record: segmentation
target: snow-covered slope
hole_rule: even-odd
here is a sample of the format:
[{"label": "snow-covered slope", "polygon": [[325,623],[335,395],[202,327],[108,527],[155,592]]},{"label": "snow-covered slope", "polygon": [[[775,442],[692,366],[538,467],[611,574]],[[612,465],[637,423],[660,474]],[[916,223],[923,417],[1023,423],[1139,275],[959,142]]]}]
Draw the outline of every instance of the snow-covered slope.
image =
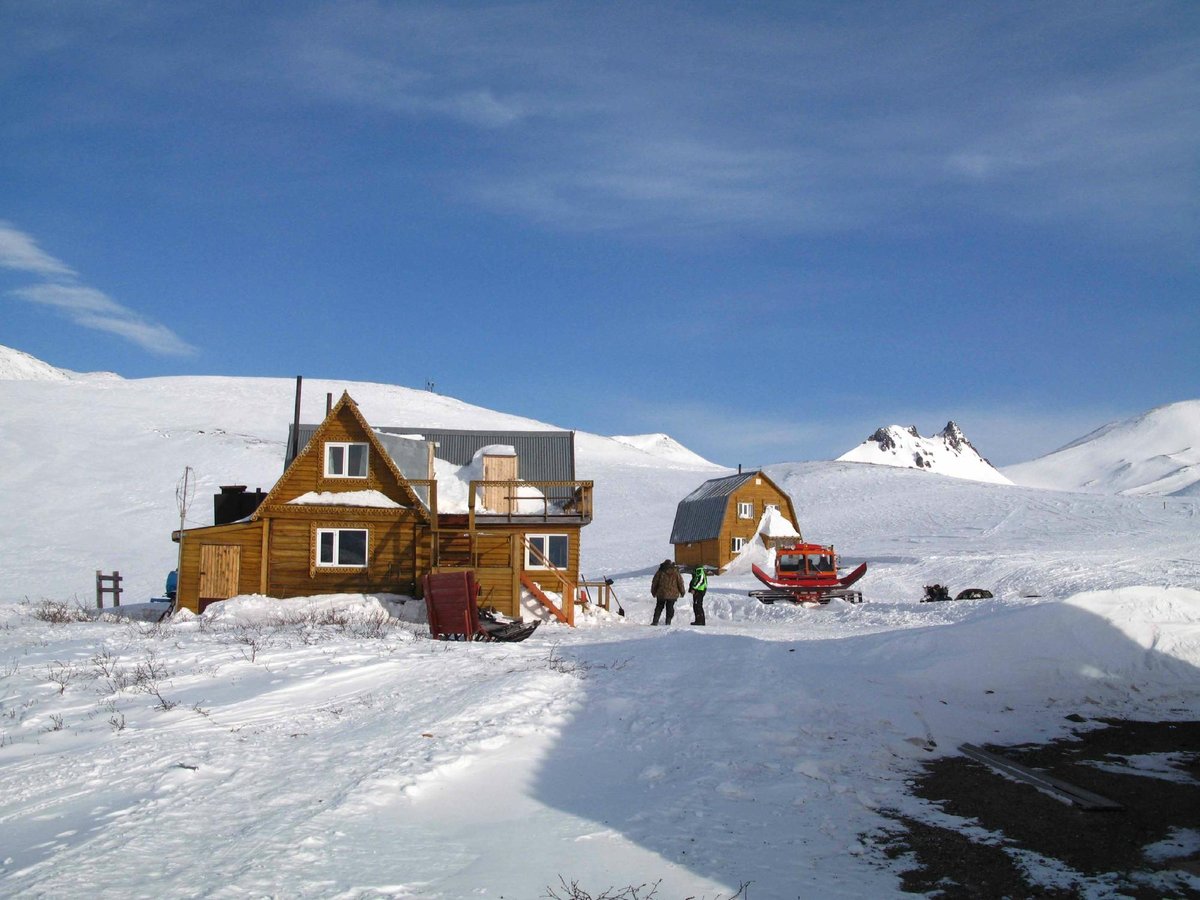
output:
[{"label": "snow-covered slope", "polygon": [[705,466],[720,468],[682,445],[668,435],[661,433],[639,435],[613,435],[612,440],[625,444],[643,451],[666,463],[680,463],[690,467]]},{"label": "snow-covered slope", "polygon": [[1114,494],[1173,496],[1200,496],[1200,400],[1189,400],[1158,407],[1141,415],[1108,424],[1054,452],[1034,460],[1004,468],[1004,473],[1017,484],[1061,490]]},{"label": "snow-covered slope", "polygon": [[940,434],[926,438],[921,436],[914,425],[907,428],[895,425],[879,429],[860,445],[839,457],[838,461],[867,463],[904,468],[912,468],[963,479],[1003,484],[1012,483],[981,456],[955,423],[951,420]]},{"label": "snow-covered slope", "polygon": [[72,373],[55,367],[21,351],[11,348],[0,346],[0,380],[55,381],[61,382],[70,380]]},{"label": "snow-covered slope", "polygon": [[[188,526],[212,524],[212,497],[223,483],[270,489],[282,472],[284,444],[294,408],[294,379],[199,377],[134,379],[65,377],[0,381],[0,505],[6,524],[4,566],[0,566],[0,601],[29,597],[87,598],[94,588],[94,570],[120,570],[130,597],[147,597],[161,592],[164,574],[174,567],[176,548],[169,535],[180,525],[174,489],[188,466],[195,491],[187,516]],[[624,509],[636,505],[674,504],[698,483],[711,475],[711,464],[687,465],[685,451],[668,465],[642,450],[603,436],[577,432],[577,477],[594,480],[597,509]],[[348,390],[371,424],[418,423],[432,427],[534,430],[560,427],[479,407],[448,397],[398,386],[305,379],[301,420],[318,422],[324,414],[327,394]],[[610,571],[641,551],[621,533],[589,540],[587,552]],[[669,552],[669,515],[647,549],[646,563]],[[59,371],[30,357],[21,370],[41,373]],[[21,360],[15,351],[3,358]]]},{"label": "snow-covered slope", "polygon": [[[650,575],[664,555],[677,501],[714,473],[601,436],[577,431],[577,474],[595,481],[595,520],[583,531],[583,574],[611,578],[626,617],[581,612],[579,629],[545,624],[524,644],[430,643],[419,603],[358,595],[284,601],[245,596],[157,625],[110,619],[57,624],[31,614],[43,598],[90,603],[94,570],[121,569],[131,602],[159,591],[174,557],[175,485],[187,465],[200,485],[188,521],[211,522],[211,496],[223,482],[269,487],[279,475],[295,391],[292,379],[186,378],[124,380],[0,380],[0,879],[0,896],[75,898],[102,896],[495,897],[615,896],[628,884],[641,896],[730,898],[752,881],[752,897],[901,897],[900,868],[878,845],[890,809],[915,818],[930,814],[907,790],[916,763],[968,741],[1006,743],[1063,735],[1082,716],[1195,717],[1200,675],[1200,565],[1194,553],[1200,499],[1072,494],[946,478],[901,468],[828,462],[773,465],[767,474],[793,497],[806,537],[835,544],[848,565],[869,562],[861,607],[836,602],[819,611],[757,602],[752,576],[711,577],[705,628],[650,628]],[[319,419],[328,393],[348,389],[370,422],[532,430],[545,424],[403,387],[306,380],[302,419]],[[996,600],[921,605],[922,584],[992,587]],[[1062,886],[1062,867],[1030,865],[1048,891]],[[1173,897],[1200,890],[1150,881],[1146,890]],[[1103,878],[1088,878],[1098,897],[1122,893]]]}]

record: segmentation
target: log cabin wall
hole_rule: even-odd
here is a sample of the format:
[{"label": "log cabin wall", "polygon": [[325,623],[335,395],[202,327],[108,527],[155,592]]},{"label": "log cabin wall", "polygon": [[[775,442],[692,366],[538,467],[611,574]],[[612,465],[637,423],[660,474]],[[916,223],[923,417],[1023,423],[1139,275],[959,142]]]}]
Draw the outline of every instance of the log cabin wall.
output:
[{"label": "log cabin wall", "polygon": [[[177,601],[179,606],[198,614],[210,602],[239,594],[263,593],[262,572],[264,524],[260,522],[249,522],[204,528],[190,529],[184,532],[182,540],[181,559],[177,585]],[[224,597],[201,597],[201,557],[205,546],[236,547],[238,562],[235,589]]]},{"label": "log cabin wall", "polygon": [[718,543],[716,539],[705,541],[698,541],[676,545],[674,559],[677,564],[691,568],[701,565],[716,567],[722,566]]},{"label": "log cabin wall", "polygon": [[558,571],[573,587],[579,583],[580,527],[551,526],[532,531],[528,526],[520,527],[488,526],[489,530],[476,533],[474,558],[468,552],[467,534],[442,533],[440,537],[441,561],[440,569],[474,568],[477,583],[480,587],[479,604],[484,607],[493,607],[505,615],[518,617],[522,614],[520,578],[522,572],[541,584],[546,591],[560,592],[560,582],[544,568],[527,568],[524,537],[529,534],[550,534],[566,536],[568,541],[567,566]]},{"label": "log cabin wall", "polygon": [[[429,544],[425,525],[413,511],[319,506],[298,506],[282,511],[270,510],[270,546],[266,593],[274,597],[307,596],[326,593],[395,593],[416,596],[418,577],[429,569]],[[329,567],[317,565],[317,529],[365,529],[367,533],[367,565],[363,567]]]},{"label": "log cabin wall", "polygon": [[[307,446],[285,474],[286,481],[279,499],[286,500],[309,491],[320,491],[376,490],[395,498],[406,496],[409,490],[407,485],[402,486],[389,467],[380,460],[369,458],[367,478],[325,477],[325,443],[360,443],[364,441],[363,428],[348,403],[340,408],[335,419],[330,422],[322,435],[321,446]],[[372,445],[369,452],[373,456],[378,450]]]},{"label": "log cabin wall", "polygon": [[[795,515],[790,498],[765,477],[757,476],[749,479],[729,496],[720,533],[716,541],[717,555],[720,561],[717,565],[724,569],[736,555],[732,548],[733,538],[737,537],[748,543],[754,539],[758,525],[768,505],[774,505],[796,526]],[[751,508],[748,517],[739,516],[739,504],[749,504]]]}]

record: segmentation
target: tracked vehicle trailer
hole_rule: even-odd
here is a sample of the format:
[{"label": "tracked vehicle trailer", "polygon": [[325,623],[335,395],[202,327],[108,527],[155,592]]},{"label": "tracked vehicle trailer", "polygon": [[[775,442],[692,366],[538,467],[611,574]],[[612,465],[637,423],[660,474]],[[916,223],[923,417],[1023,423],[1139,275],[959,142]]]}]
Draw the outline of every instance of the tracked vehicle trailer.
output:
[{"label": "tracked vehicle trailer", "polygon": [[787,602],[807,606],[823,605],[833,599],[842,599],[854,604],[862,602],[861,592],[851,587],[866,574],[867,564],[863,563],[844,576],[838,576],[838,559],[833,546],[803,543],[777,547],[775,572],[771,575],[756,565],[751,566],[753,573],[767,588],[748,593],[763,603]]}]

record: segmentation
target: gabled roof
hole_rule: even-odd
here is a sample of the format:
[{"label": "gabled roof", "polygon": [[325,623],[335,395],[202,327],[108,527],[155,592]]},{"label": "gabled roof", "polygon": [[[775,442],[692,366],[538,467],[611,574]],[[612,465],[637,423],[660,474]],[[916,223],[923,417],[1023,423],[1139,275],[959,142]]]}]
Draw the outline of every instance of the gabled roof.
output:
[{"label": "gabled roof", "polygon": [[[467,430],[423,427],[375,426],[374,430],[385,435],[419,435],[423,440],[435,443],[434,454],[437,458],[458,466],[469,464],[477,451],[489,445],[507,445],[513,447],[520,461],[519,477],[526,481],[573,481],[575,477],[574,431],[533,431]],[[319,425],[300,424],[298,432],[300,448],[307,446]],[[393,458],[399,469],[405,469],[404,459]],[[380,443],[388,450],[393,442],[386,439]],[[289,426],[288,455],[291,447],[291,426]]]},{"label": "gabled roof", "polygon": [[752,479],[758,478],[764,480],[786,498],[785,494],[762,471],[756,470],[707,480],[678,503],[670,543],[676,544],[710,540],[719,536],[729,501],[736,491]]},{"label": "gabled roof", "polygon": [[369,457],[382,463],[394,476],[404,492],[407,505],[416,509],[429,521],[430,515],[427,505],[418,496],[383,445],[370,424],[364,418],[348,392],[344,392],[340,400],[332,408],[322,423],[312,427],[310,439],[295,457],[288,460],[283,474],[250,519],[257,519],[270,504],[279,502],[289,474],[296,462],[311,453],[319,453],[321,444],[320,437],[330,427],[344,408],[348,410],[361,428],[364,437],[371,449]]}]

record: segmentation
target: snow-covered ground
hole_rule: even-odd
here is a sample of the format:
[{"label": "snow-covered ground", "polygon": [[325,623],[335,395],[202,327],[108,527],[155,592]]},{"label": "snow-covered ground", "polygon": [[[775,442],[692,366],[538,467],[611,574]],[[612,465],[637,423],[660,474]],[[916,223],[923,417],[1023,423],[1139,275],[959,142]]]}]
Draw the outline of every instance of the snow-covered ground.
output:
[{"label": "snow-covered ground", "polygon": [[[177,480],[190,465],[200,486],[188,520],[211,522],[211,496],[222,483],[269,488],[280,473],[295,384],[287,379],[170,378],[135,381],[79,376],[0,381],[0,506],[6,554],[0,572],[0,896],[540,898],[570,882],[589,892],[659,882],[658,899],[730,897],[749,881],[749,898],[890,896],[899,892],[898,866],[876,850],[885,809],[913,810],[905,783],[917,762],[971,743],[1037,740],[1075,727],[1066,714],[1193,718],[1200,712],[1200,497],[1105,496],[957,480],[919,471],[844,462],[778,464],[767,473],[793,497],[805,538],[835,543],[846,564],[869,561],[864,603],[813,610],[761,604],[746,595],[757,584],[743,574],[711,578],[707,628],[693,628],[683,601],[673,628],[650,628],[649,577],[664,555],[677,500],[720,470],[643,442],[577,434],[578,477],[596,479],[596,520],[584,531],[583,574],[612,577],[625,614],[583,614],[579,628],[545,624],[524,644],[443,644],[426,639],[421,604],[395,597],[340,596],[282,602],[247,596],[160,624],[138,619],[152,607],[129,605],[122,619],[47,622],[92,601],[94,570],[122,569],[129,603],[156,594],[173,559]],[[306,381],[305,420],[320,418],[327,393],[348,389],[370,423],[533,429],[541,424],[402,387]],[[924,583],[993,589],[995,600],[919,604]]]}]

